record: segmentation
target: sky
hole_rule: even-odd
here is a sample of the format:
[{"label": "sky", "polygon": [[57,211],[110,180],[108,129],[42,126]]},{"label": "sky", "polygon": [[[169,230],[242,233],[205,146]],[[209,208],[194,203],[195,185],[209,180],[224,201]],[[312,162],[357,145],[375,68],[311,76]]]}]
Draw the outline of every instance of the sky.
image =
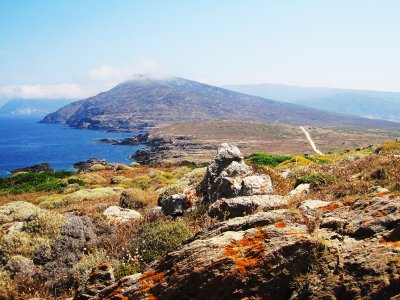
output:
[{"label": "sky", "polygon": [[271,0],[249,1],[225,0],[178,1],[130,0],[0,0],[0,98],[82,98],[106,90],[138,73],[178,76],[215,85],[265,83],[394,91],[400,91],[400,1],[394,0]]}]

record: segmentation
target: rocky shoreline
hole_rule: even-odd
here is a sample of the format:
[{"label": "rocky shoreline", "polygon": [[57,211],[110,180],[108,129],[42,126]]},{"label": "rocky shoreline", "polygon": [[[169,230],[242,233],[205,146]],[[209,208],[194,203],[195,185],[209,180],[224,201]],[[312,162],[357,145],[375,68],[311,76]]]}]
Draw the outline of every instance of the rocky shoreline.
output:
[{"label": "rocky shoreline", "polygon": [[208,143],[202,143],[194,142],[190,136],[162,136],[149,133],[143,133],[123,139],[102,139],[98,142],[108,143],[115,145],[130,145],[135,146],[144,145],[145,147],[138,150],[129,158],[134,159],[139,163],[149,165],[157,165],[168,162],[176,163],[188,161],[196,163],[206,161],[218,147],[216,144]]}]

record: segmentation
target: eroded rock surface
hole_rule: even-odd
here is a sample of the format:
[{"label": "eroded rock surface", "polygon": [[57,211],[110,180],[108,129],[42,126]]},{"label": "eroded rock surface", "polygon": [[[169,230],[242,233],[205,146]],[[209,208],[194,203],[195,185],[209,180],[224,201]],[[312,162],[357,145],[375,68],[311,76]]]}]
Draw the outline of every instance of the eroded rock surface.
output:
[{"label": "eroded rock surface", "polygon": [[176,251],[170,253],[142,274],[125,278],[101,291],[90,299],[126,299],[205,299],[391,299],[400,293],[400,250],[399,246],[400,196],[388,194],[372,198],[368,198],[340,203],[333,202],[313,208],[314,218],[310,210],[280,209],[257,213],[243,217],[237,217],[220,223],[197,235]]}]

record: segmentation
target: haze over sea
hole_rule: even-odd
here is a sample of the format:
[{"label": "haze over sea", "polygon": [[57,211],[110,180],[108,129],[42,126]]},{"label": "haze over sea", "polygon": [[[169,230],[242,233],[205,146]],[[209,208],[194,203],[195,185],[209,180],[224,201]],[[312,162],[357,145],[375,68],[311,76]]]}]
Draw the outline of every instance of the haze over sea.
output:
[{"label": "haze over sea", "polygon": [[119,133],[100,131],[75,129],[62,125],[47,124],[37,123],[43,117],[37,116],[12,116],[0,115],[0,177],[8,176],[10,170],[33,165],[44,162],[48,162],[54,170],[71,170],[74,163],[94,157],[112,162],[129,163],[127,158],[137,150],[141,146],[113,146],[110,144],[100,143],[95,141],[104,138],[121,138],[133,135],[130,133]]}]

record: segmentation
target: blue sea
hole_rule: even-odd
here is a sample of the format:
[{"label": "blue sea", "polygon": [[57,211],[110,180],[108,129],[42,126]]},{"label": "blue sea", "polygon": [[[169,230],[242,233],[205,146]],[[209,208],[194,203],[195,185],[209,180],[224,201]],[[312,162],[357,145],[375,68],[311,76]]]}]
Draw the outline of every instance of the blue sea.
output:
[{"label": "blue sea", "polygon": [[131,154],[135,153],[141,146],[113,146],[110,144],[95,142],[103,138],[123,138],[133,135],[133,133],[115,133],[102,131],[75,129],[59,124],[46,124],[38,123],[42,117],[22,116],[10,116],[0,115],[0,177],[8,176],[10,170],[33,165],[44,162],[48,162],[54,170],[73,170],[72,164],[94,157],[112,162],[129,163],[127,159]]}]

